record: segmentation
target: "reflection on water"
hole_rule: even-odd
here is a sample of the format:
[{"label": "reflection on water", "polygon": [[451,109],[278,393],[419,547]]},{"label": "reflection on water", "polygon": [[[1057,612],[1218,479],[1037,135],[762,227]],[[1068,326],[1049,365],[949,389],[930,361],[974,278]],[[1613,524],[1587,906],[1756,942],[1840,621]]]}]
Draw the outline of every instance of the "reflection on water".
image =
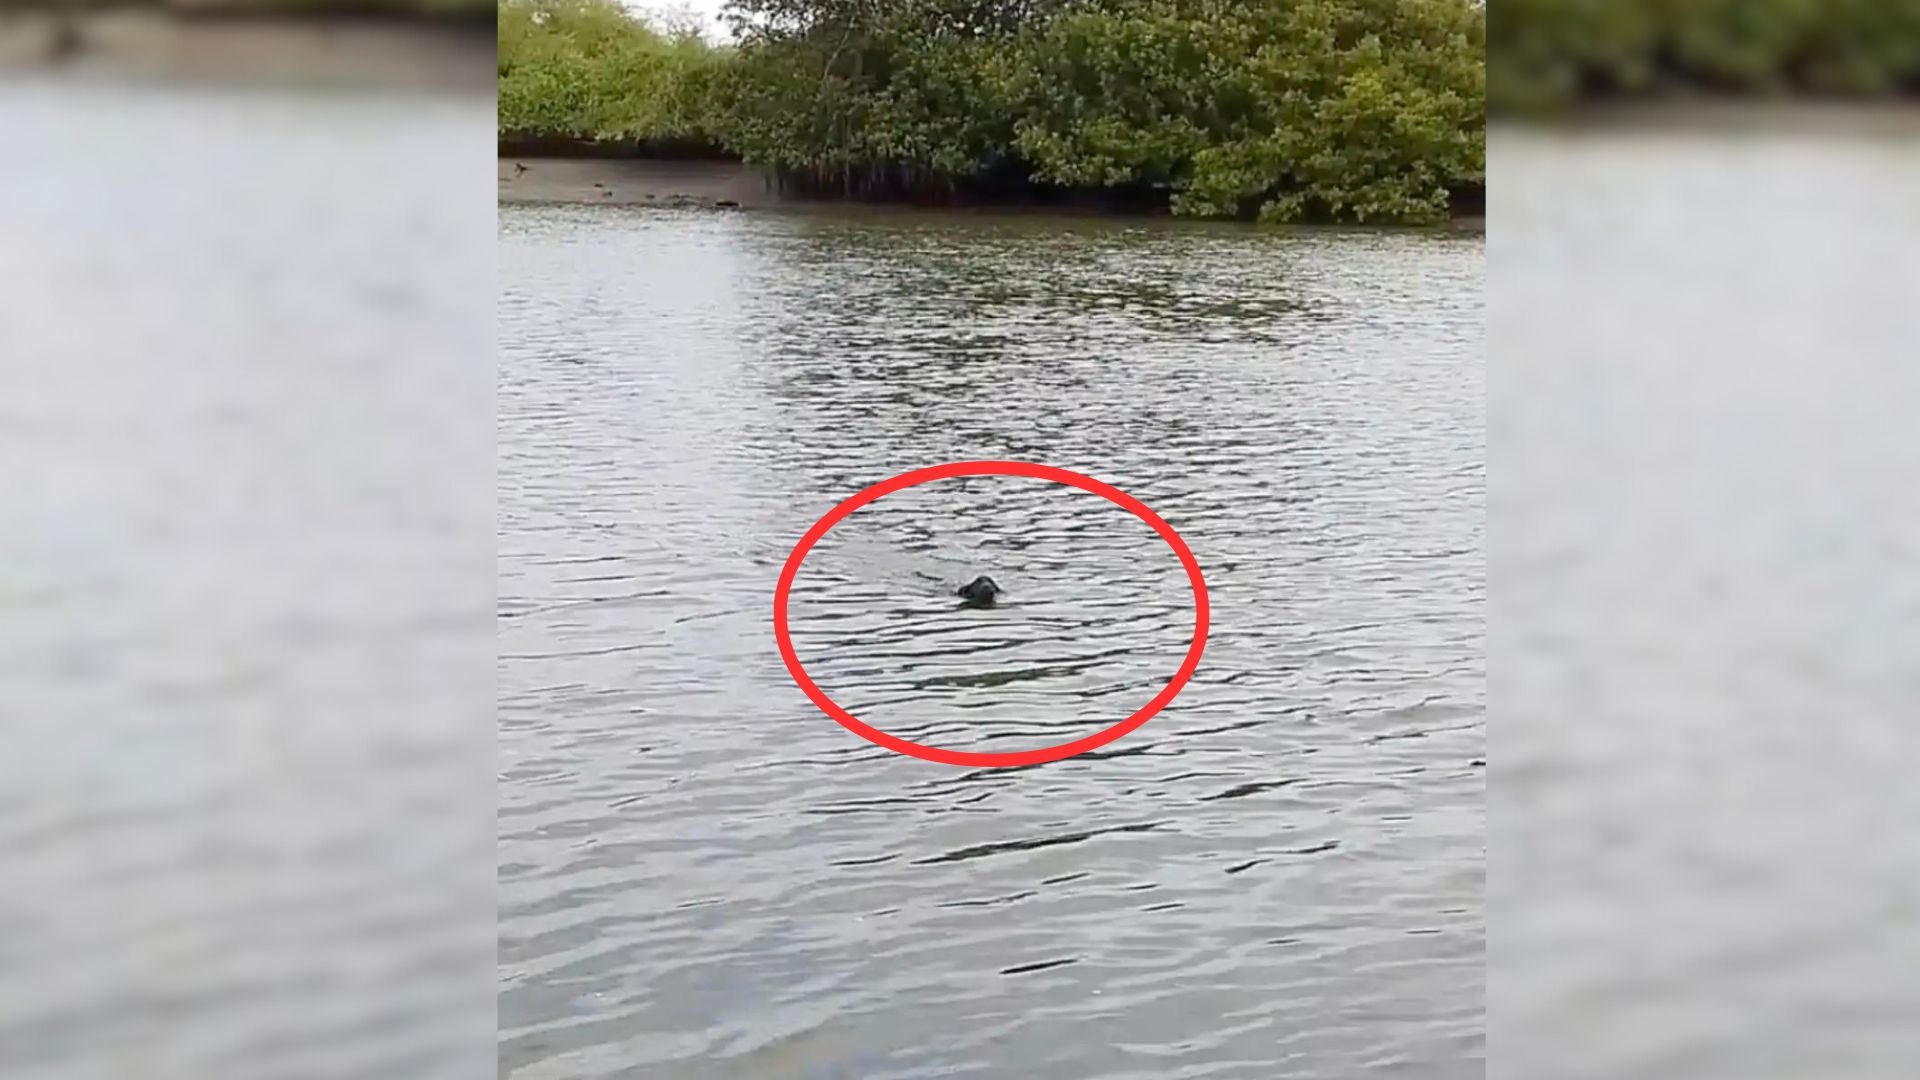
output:
[{"label": "reflection on water", "polygon": [[[1442,1079],[1482,1072],[1482,239],[920,215],[723,215],[574,208],[503,208],[500,396],[501,1066],[520,1077],[1353,1076],[1365,1068]],[[1023,769],[967,770],[912,760],[859,740],[816,710],[787,677],[770,632],[773,583],[793,543],[835,503],[907,468],[978,457],[1033,460],[1094,475],[1140,498],[1181,532],[1207,575],[1214,627],[1200,672],[1170,708],[1131,736],[1072,760]],[[1172,551],[1145,523],[1099,497],[1041,481],[975,476],[912,487],[861,509],[826,536],[799,573],[791,615],[796,648],[823,689],[885,731],[950,749],[1004,751],[1059,743],[1121,720],[1167,683],[1193,635],[1192,592]],[[983,572],[1009,590],[1001,608],[959,609],[951,589]]]}]

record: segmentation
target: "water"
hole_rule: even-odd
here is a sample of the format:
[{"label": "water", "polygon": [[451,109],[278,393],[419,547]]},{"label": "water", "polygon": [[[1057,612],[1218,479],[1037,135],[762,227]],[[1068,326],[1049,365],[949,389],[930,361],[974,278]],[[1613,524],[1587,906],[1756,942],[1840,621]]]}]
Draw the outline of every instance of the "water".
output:
[{"label": "water", "polygon": [[1508,131],[1495,139],[1491,165],[1503,177],[1492,278],[1495,576],[1492,652],[1498,714],[1492,783],[1493,1075],[1521,1080],[1892,1078],[1911,1076],[1920,1057],[1920,901],[1914,656],[1920,652],[1920,445],[1911,434],[1920,381],[1912,362],[1920,284],[1920,128],[1911,112],[1747,109],[1683,125],[1634,123],[1571,135]]},{"label": "water", "polygon": [[474,1077],[491,1051],[493,550],[490,99],[221,92],[102,79],[0,81],[0,140],[18,166],[0,171],[0,563],[0,1076],[24,1080]]},{"label": "water", "polygon": [[[501,208],[499,585],[501,1069],[518,1077],[1225,1077],[1480,1076],[1483,1058],[1484,435],[1481,237],[905,214],[764,214]],[[804,699],[777,656],[770,622],[774,579],[796,540],[827,510],[864,487],[913,467],[978,458],[1031,460],[1090,474],[1138,497],[1178,529],[1204,568],[1214,624],[1200,671],[1170,708],[1127,738],[1070,760],[1023,770],[973,770],[912,760],[855,738]],[[795,647],[825,691],[887,732],[948,749],[1005,751],[1059,743],[1118,722],[1165,685],[1193,635],[1192,595],[1173,553],[1142,521],[1097,497],[1040,481],[971,477],[912,488],[863,509],[828,535],[800,571],[792,612]],[[990,572],[1010,594],[995,611],[956,610],[952,587]]]}]

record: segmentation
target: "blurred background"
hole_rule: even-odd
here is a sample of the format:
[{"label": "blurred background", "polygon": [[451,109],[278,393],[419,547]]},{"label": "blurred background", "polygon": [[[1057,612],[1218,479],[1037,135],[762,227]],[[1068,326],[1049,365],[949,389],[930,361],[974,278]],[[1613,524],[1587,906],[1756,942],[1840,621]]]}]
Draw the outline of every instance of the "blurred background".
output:
[{"label": "blurred background", "polygon": [[1914,502],[1920,455],[1909,427],[1920,385],[1913,367],[1920,285],[1920,6],[1904,0],[1578,3],[1520,0],[1498,6],[1489,25],[1490,457],[1493,747],[1489,794],[1489,1075],[1518,1078],[1905,1077],[1920,1058],[1920,993],[1910,976],[1920,955],[1920,843],[1905,826],[1920,808],[1908,779],[1920,757],[1910,720],[1920,639],[1920,514]]},{"label": "blurred background", "polygon": [[63,71],[201,82],[216,80],[258,88],[267,85],[487,90],[492,78],[488,57],[493,47],[493,5],[459,0],[104,0],[6,0],[0,3],[0,72]]},{"label": "blurred background", "polygon": [[[475,1076],[493,1056],[493,377],[492,9],[473,3],[0,4],[0,485],[0,975],[0,1073],[30,1077]],[[1920,6],[1909,0],[1618,0],[1609,4],[1509,0],[1488,26],[1494,200],[1489,208],[1495,740],[1490,797],[1490,1073],[1519,1078],[1907,1076],[1920,1056],[1920,913],[1912,708],[1920,643],[1920,454],[1911,435],[1920,272]]]},{"label": "blurred background", "polygon": [[10,1077],[474,1077],[492,1063],[492,361],[491,14],[468,6],[364,5],[347,15],[319,4],[181,5],[0,7],[0,641],[0,1073]]},{"label": "blurred background", "polygon": [[1907,0],[1621,0],[1601,4],[1571,0],[1511,0],[1490,13],[1488,52],[1491,99],[1496,110],[1568,107],[1624,98],[1729,97],[1771,99],[1814,96],[1863,99],[1911,96],[1920,86],[1920,3]]}]

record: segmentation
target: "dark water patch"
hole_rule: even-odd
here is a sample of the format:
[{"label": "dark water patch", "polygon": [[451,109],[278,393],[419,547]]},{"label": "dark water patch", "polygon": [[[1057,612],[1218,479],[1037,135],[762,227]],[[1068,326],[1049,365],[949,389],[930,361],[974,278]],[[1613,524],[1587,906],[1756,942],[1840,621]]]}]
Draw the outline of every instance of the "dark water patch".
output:
[{"label": "dark water patch", "polygon": [[1147,832],[1157,827],[1160,823],[1144,823],[1075,833],[1059,836],[1026,839],[977,845],[917,861],[922,864],[962,861],[1015,851],[1031,850],[1065,844],[1076,844],[1098,836],[1119,833]]},{"label": "dark water patch", "polygon": [[1068,965],[1079,962],[1080,958],[1076,957],[1070,957],[1043,961],[1006,968],[999,971],[999,975],[1014,975],[1031,973]]}]

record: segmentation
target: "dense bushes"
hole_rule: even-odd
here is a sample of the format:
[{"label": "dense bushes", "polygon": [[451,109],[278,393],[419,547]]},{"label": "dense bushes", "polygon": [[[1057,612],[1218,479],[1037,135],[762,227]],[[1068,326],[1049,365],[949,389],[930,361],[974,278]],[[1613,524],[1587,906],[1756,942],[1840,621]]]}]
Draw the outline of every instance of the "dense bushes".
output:
[{"label": "dense bushes", "polygon": [[1481,182],[1484,152],[1484,88],[1481,11],[1450,0],[1256,0],[1238,3],[1151,2],[1063,14],[1033,38],[1022,71],[1015,145],[1042,178],[1068,183],[1153,183],[1171,186],[1176,210],[1204,215],[1237,215],[1252,211],[1275,221],[1310,215],[1373,220],[1430,220],[1445,215],[1450,191]]},{"label": "dense bushes", "polygon": [[1920,91],[1920,0],[1502,0],[1495,14],[1488,55],[1496,107],[1553,105],[1591,99],[1657,95],[1678,91],[1752,95],[1889,96]]},{"label": "dense bushes", "polygon": [[715,142],[713,119],[717,83],[731,57],[703,41],[692,28],[637,20],[611,0],[501,0],[498,6],[498,108],[502,137],[547,137],[660,144]]},{"label": "dense bushes", "polygon": [[705,139],[811,189],[854,195],[1039,184],[1159,192],[1181,213],[1209,216],[1322,217],[1371,221],[1430,221],[1445,215],[1450,195],[1480,185],[1483,171],[1484,15],[1468,0],[733,0],[737,47],[711,48],[690,34],[633,21],[605,0],[500,0],[500,105],[503,134],[557,134],[608,139]]}]

